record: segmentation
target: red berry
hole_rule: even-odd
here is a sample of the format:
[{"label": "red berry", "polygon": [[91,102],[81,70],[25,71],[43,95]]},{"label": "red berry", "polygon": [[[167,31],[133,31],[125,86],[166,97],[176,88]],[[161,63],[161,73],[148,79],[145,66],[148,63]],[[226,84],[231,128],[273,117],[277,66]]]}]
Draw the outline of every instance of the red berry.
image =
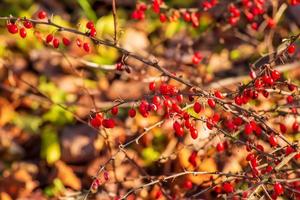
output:
[{"label": "red berry", "polygon": [[247,161],[251,161],[251,160],[255,159],[255,154],[253,153],[249,153],[246,158]]},{"label": "red berry", "polygon": [[26,29],[25,28],[21,28],[19,33],[22,38],[25,38],[27,35]]},{"label": "red berry", "polygon": [[291,83],[292,84],[288,84],[288,88],[290,91],[294,91],[296,89],[296,85],[295,85]]},{"label": "red berry", "polygon": [[288,155],[295,151],[293,147],[289,146],[286,148],[285,154]]},{"label": "red berry", "polygon": [[95,128],[99,128],[101,126],[103,118],[102,114],[98,113],[97,113],[94,118],[93,117],[90,121],[90,124]]},{"label": "red berry", "polygon": [[193,108],[196,113],[200,113],[201,112],[202,108],[201,104],[199,102],[195,102]]},{"label": "red berry", "polygon": [[23,23],[24,27],[28,29],[32,28],[33,26],[31,22],[27,20],[26,19]]},{"label": "red berry", "polygon": [[189,157],[189,159],[188,159],[191,164],[195,167],[197,166],[196,157],[197,159],[197,151],[193,151]]},{"label": "red berry", "polygon": [[86,24],[86,28],[90,29],[94,28],[94,23],[92,21],[88,21]]},{"label": "red berry", "polygon": [[238,105],[242,105],[243,103],[242,97],[238,96],[236,96],[235,99],[235,103]]},{"label": "red berry", "polygon": [[46,43],[49,43],[53,40],[54,36],[52,34],[48,34],[46,37]]},{"label": "red berry", "polygon": [[91,37],[95,37],[97,33],[96,29],[95,28],[91,28],[90,31],[90,33],[89,33]]},{"label": "red berry", "polygon": [[267,22],[268,27],[270,28],[274,28],[276,24],[275,20],[274,20],[271,18],[269,18]]},{"label": "red berry", "polygon": [[133,118],[136,116],[136,110],[132,108],[128,111],[130,117]]},{"label": "red berry", "polygon": [[285,125],[281,123],[280,123],[279,127],[280,125],[280,130],[282,134],[286,133],[287,129]]},{"label": "red berry", "polygon": [[195,128],[191,127],[190,130],[191,137],[194,139],[197,139],[198,135],[198,132]]},{"label": "red berry", "polygon": [[223,191],[226,193],[231,193],[235,190],[234,189],[231,183],[227,182],[225,182],[224,184],[223,182],[222,188],[223,186]]},{"label": "red berry", "polygon": [[119,107],[116,106],[112,107],[111,111],[112,115],[117,115],[118,113],[118,108]]},{"label": "red berry", "polygon": [[189,180],[185,180],[184,184],[184,188],[187,189],[192,189],[193,187],[193,183]]},{"label": "red berry", "polygon": [[244,131],[246,135],[250,135],[253,131],[253,127],[251,123],[247,123],[245,126],[245,130]]},{"label": "red berry", "polygon": [[198,65],[201,60],[197,57],[195,56],[194,55],[192,61],[194,65]]},{"label": "red berry", "polygon": [[160,16],[160,21],[163,23],[167,21],[167,18],[165,14],[161,13]]},{"label": "red berry", "polygon": [[70,41],[70,40],[64,37],[63,36],[63,40],[62,38],[63,43],[65,46],[69,46],[71,42]]},{"label": "red berry", "polygon": [[90,44],[88,43],[84,43],[83,45],[83,49],[87,52],[90,52]]},{"label": "red berry", "polygon": [[213,123],[216,124],[218,121],[219,123],[220,118],[220,115],[218,113],[214,113],[213,117],[212,118]]},{"label": "red berry", "polygon": [[269,142],[272,147],[276,147],[278,144],[277,138],[273,135],[270,135],[269,138]]},{"label": "red berry", "polygon": [[223,152],[225,149],[223,142],[221,142],[217,144],[216,148],[218,152]]},{"label": "red berry", "polygon": [[54,48],[58,48],[59,46],[59,40],[56,38],[54,38],[52,44],[53,42],[53,46]]},{"label": "red berry", "polygon": [[156,87],[156,86],[155,82],[150,82],[149,85],[149,90],[151,91],[155,91]]},{"label": "red berry", "polygon": [[18,32],[18,28],[16,24],[12,23],[8,23],[6,26],[8,31],[10,32],[8,33],[15,34]]},{"label": "red berry", "polygon": [[178,103],[182,103],[183,101],[183,95],[181,94],[176,96],[176,101],[177,99]]},{"label": "red berry", "polygon": [[295,121],[292,126],[293,132],[297,133],[299,128],[299,123],[298,125],[297,121]]},{"label": "red berry", "polygon": [[212,99],[208,99],[207,101],[208,105],[212,108],[215,108],[216,104],[214,100]]},{"label": "red berry", "polygon": [[183,15],[183,18],[186,22],[190,22],[191,20],[191,16],[189,12],[185,12]]},{"label": "red berry", "polygon": [[223,94],[219,91],[218,90],[214,92],[214,94],[217,98],[222,99],[224,98]]},{"label": "red berry", "polygon": [[182,137],[184,133],[184,129],[183,128],[178,121],[175,121],[173,124],[173,129],[174,129],[177,136]]},{"label": "red berry", "polygon": [[284,190],[283,186],[279,183],[275,183],[274,186],[274,190],[275,194],[279,196],[283,194],[284,192]]},{"label": "red berry", "polygon": [[271,75],[274,80],[275,81],[279,79],[280,79],[280,72],[276,70],[273,70],[271,73]]},{"label": "red berry", "polygon": [[294,100],[293,96],[289,95],[287,98],[287,103],[291,104],[291,102],[292,104]]},{"label": "red berry", "polygon": [[293,44],[291,44],[288,48],[287,50],[289,54],[294,54],[296,49],[295,45]]},{"label": "red berry", "polygon": [[46,18],[47,14],[45,11],[42,10],[38,12],[38,18],[41,19],[42,19]]},{"label": "red berry", "polygon": [[112,119],[104,119],[102,122],[103,126],[106,128],[114,128],[115,124],[114,120]]}]

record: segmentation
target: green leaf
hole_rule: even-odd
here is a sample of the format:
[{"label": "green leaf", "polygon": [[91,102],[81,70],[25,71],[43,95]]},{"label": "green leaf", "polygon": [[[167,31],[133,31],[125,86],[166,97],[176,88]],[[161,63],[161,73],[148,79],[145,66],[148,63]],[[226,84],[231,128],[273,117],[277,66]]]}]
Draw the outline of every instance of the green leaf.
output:
[{"label": "green leaf", "polygon": [[156,151],[151,147],[150,147],[143,149],[142,154],[142,156],[146,163],[148,165],[154,162],[159,159],[160,155],[160,153]]},{"label": "green leaf", "polygon": [[44,159],[46,159],[47,163],[52,164],[56,161],[60,159],[61,153],[60,149],[59,140],[55,129],[48,126],[44,129],[41,137],[42,141],[41,152],[41,157]]},{"label": "green leaf", "polygon": [[26,114],[18,114],[14,116],[13,123],[20,128],[28,132],[35,133],[37,133],[39,129],[40,126],[42,125],[43,121],[40,117],[35,116]]},{"label": "green leaf", "polygon": [[[52,105],[49,111],[44,114],[42,118],[44,119],[42,120],[48,121],[57,125],[62,125],[73,122],[74,119],[72,114],[69,112],[65,110],[57,105]],[[67,108],[70,109],[72,109],[72,107]]]},{"label": "green leaf", "polygon": [[98,20],[97,19],[96,13],[93,10],[88,0],[77,0],[77,1],[83,10],[86,16],[90,19],[94,21]]}]

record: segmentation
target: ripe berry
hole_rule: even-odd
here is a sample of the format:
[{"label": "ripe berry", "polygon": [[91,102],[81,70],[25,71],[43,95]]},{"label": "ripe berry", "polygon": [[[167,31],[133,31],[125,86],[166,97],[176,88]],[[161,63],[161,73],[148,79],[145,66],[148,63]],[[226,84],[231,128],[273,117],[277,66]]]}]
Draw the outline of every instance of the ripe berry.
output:
[{"label": "ripe berry", "polygon": [[90,121],[90,124],[95,128],[99,128],[101,126],[103,118],[102,114],[98,113],[97,113],[94,118],[93,117]]},{"label": "ripe berry", "polygon": [[112,115],[117,115],[118,113],[118,108],[119,107],[116,106],[112,107],[111,111]]},{"label": "ripe berry", "polygon": [[251,160],[255,159],[255,154],[253,153],[249,153],[246,158],[247,161],[251,161]]},{"label": "ripe berry", "polygon": [[198,135],[198,132],[195,128],[191,127],[190,130],[191,137],[194,139],[197,139]]},{"label": "ripe berry", "polygon": [[182,137],[184,133],[184,129],[183,128],[178,121],[175,121],[173,124],[173,129],[174,129],[177,136]]},{"label": "ripe berry", "polygon": [[63,43],[65,46],[69,46],[71,42],[70,41],[70,40],[64,37],[63,36],[63,40],[62,38]]},{"label": "ripe berry", "polygon": [[291,44],[288,48],[287,50],[289,54],[294,54],[296,49],[295,45],[293,44]]},{"label": "ripe berry", "polygon": [[48,43],[48,44],[53,40],[54,36],[52,34],[48,34],[46,37],[46,43]]},{"label": "ripe berry", "polygon": [[160,16],[160,21],[163,23],[167,21],[167,18],[165,14],[161,13]]},{"label": "ripe berry", "polygon": [[12,23],[8,23],[6,26],[8,31],[10,32],[8,33],[15,34],[18,32],[18,28],[16,24]]},{"label": "ripe berry", "polygon": [[231,183],[227,182],[225,182],[224,184],[223,182],[222,188],[223,186],[223,191],[226,193],[231,193],[235,190],[234,189]]},{"label": "ripe berry", "polygon": [[295,121],[292,126],[292,129],[294,133],[297,133],[299,128],[299,123],[298,125],[297,121]]},{"label": "ripe berry", "polygon": [[269,138],[269,142],[272,147],[276,147],[278,144],[277,138],[273,135],[270,135]]},{"label": "ripe berry", "polygon": [[183,18],[186,22],[190,22],[191,20],[191,16],[189,12],[185,12],[183,15]]},{"label": "ripe berry", "polygon": [[223,142],[221,142],[217,144],[216,148],[218,152],[223,152],[225,149]]},{"label": "ripe berry", "polygon": [[247,123],[245,126],[245,130],[244,131],[246,135],[250,135],[253,131],[253,127],[251,123]]},{"label": "ripe berry", "polygon": [[195,167],[197,166],[196,157],[197,159],[197,151],[193,151],[189,157],[188,161]]},{"label": "ripe berry", "polygon": [[196,113],[200,113],[202,108],[201,104],[199,102],[195,102],[193,108]]},{"label": "ripe berry", "polygon": [[129,116],[132,118],[134,118],[136,115],[136,110],[132,108],[128,111]]},{"label": "ripe berry", "polygon": [[235,99],[235,103],[238,105],[242,105],[243,103],[242,97],[238,96],[236,96]]},{"label": "ripe berry", "polygon": [[291,102],[292,104],[294,100],[293,96],[289,95],[287,98],[287,103],[291,104]]},{"label": "ripe berry", "polygon": [[90,21],[86,23],[86,28],[90,29],[94,28],[94,23],[91,21]]},{"label": "ripe berry", "polygon": [[54,48],[58,48],[59,46],[59,40],[56,38],[54,38],[52,44],[53,42],[53,46]]},{"label": "ripe berry", "polygon": [[47,14],[45,11],[42,10],[38,12],[38,18],[41,19],[42,19],[46,18]]},{"label": "ripe berry", "polygon": [[149,90],[151,91],[155,91],[156,87],[156,86],[155,82],[150,82],[149,85]]},{"label": "ripe berry", "polygon": [[102,122],[103,126],[106,128],[114,128],[115,124],[114,120],[112,119],[104,119]]},{"label": "ripe berry", "polygon": [[258,30],[258,24],[255,22],[254,21],[251,25],[251,27],[254,31]]},{"label": "ripe berry", "polygon": [[183,101],[183,95],[181,94],[179,95],[178,96],[177,94],[176,99],[178,103],[182,103]]},{"label": "ripe berry", "polygon": [[285,125],[281,123],[280,123],[279,127],[280,125],[280,130],[282,134],[286,133],[287,129]]},{"label": "ripe berry", "polygon": [[285,154],[286,156],[290,154],[295,151],[293,147],[289,146],[286,148]]},{"label": "ripe berry", "polygon": [[276,24],[275,20],[274,20],[271,18],[269,18],[267,22],[268,27],[270,28],[274,28]]},{"label": "ripe berry", "polygon": [[284,192],[284,190],[283,186],[279,183],[275,183],[274,186],[274,190],[275,194],[279,196],[283,194]]},{"label": "ripe berry", "polygon": [[185,180],[184,184],[184,188],[187,189],[192,189],[193,187],[193,183],[189,180]]},{"label": "ripe berry", "polygon": [[212,99],[208,99],[207,101],[208,105],[212,108],[215,108],[216,104],[214,100]]},{"label": "ripe berry", "polygon": [[280,72],[276,70],[274,70],[271,72],[271,76],[274,80],[275,81],[279,79],[280,79]]},{"label": "ripe berry", "polygon": [[24,27],[28,29],[32,28],[33,26],[31,22],[27,20],[26,19],[23,23]]},{"label": "ripe berry", "polygon": [[91,28],[89,33],[91,37],[95,37],[97,33],[97,32],[95,28]]},{"label": "ripe berry", "polygon": [[296,88],[296,86],[295,85],[291,83],[292,84],[288,84],[288,88],[290,91],[294,91]]},{"label": "ripe berry", "polygon": [[223,94],[219,91],[218,90],[214,92],[214,94],[217,98],[222,99],[224,98]]},{"label": "ripe berry", "polygon": [[90,52],[90,44],[88,43],[84,43],[83,45],[83,49],[87,52]]},{"label": "ripe berry", "polygon": [[26,29],[25,28],[21,28],[19,33],[22,38],[25,38],[27,35]]}]

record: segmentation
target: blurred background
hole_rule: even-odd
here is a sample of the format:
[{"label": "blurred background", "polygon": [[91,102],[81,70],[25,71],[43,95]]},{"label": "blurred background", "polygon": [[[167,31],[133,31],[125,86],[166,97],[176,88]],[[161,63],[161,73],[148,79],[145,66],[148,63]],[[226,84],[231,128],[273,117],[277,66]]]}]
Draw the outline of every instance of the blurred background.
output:
[{"label": "blurred background", "polygon": [[[0,40],[0,200],[21,199],[75,199],[83,196],[81,192],[88,189],[97,170],[110,156],[110,151],[105,147],[103,138],[99,137],[97,131],[78,121],[78,117],[88,123],[91,110],[111,107],[116,99],[141,99],[146,92],[148,83],[158,77],[160,73],[130,58],[127,63],[132,73],[115,72],[115,64],[120,61],[122,56],[116,49],[103,46],[92,46],[92,53],[87,53],[76,46],[75,41],[68,47],[61,46],[57,51],[43,42],[47,34],[56,31],[53,27],[39,25],[35,30],[28,31],[26,39],[8,33],[5,27],[6,21],[1,19]],[[299,32],[300,20],[300,8],[287,6],[284,13],[279,18],[278,25],[275,30],[270,31],[263,27],[257,31],[253,31],[247,24],[242,22],[235,28],[218,24],[225,21],[222,17],[223,9],[216,9],[213,13],[205,13],[201,16],[199,26],[195,28],[181,20],[162,24],[157,16],[149,11],[145,20],[137,21],[131,18],[137,2],[133,0],[117,0],[118,32],[119,44],[126,49],[151,59],[155,56],[162,65],[206,89],[220,88],[225,91],[231,91],[240,82],[248,80],[249,64],[262,56],[268,57],[268,53],[273,52],[281,44],[283,39]],[[17,0],[1,0],[0,5],[1,16],[16,16],[34,18],[39,10],[45,10],[54,22],[63,26],[77,28],[84,31],[87,21],[92,20],[95,24],[98,39],[112,40],[114,31],[111,0],[53,0],[49,1]],[[179,168],[174,162],[174,158],[159,160],[165,151],[165,147],[176,140],[165,133],[171,130],[171,123],[152,129],[151,133],[142,138],[141,145],[134,145],[128,151],[147,172],[155,175],[166,174]],[[133,119],[127,117],[129,106],[120,109],[116,127],[109,132],[110,138],[116,144],[122,143],[152,124],[158,121],[161,117],[153,115],[146,119],[139,115]],[[90,198],[110,199],[108,192],[117,193],[141,184],[138,169],[127,163],[121,163],[121,157],[116,160],[118,180],[122,180],[126,177],[133,177],[133,181],[119,182],[117,187],[113,173],[110,180],[97,195]],[[210,155],[204,157],[201,169],[241,168],[240,156],[231,156],[234,152],[230,152],[229,161],[219,160],[222,164],[216,162],[213,150]],[[299,63],[283,65],[284,77],[299,84],[300,71]],[[199,6],[199,2],[192,0],[165,0],[168,5],[175,8]],[[204,57],[203,62],[194,66],[191,60],[195,51],[200,51]],[[179,156],[180,165],[184,167],[189,150],[181,152]],[[61,32],[56,35],[67,37],[72,41],[76,40],[77,35]],[[260,104],[261,108],[272,107],[267,100]],[[208,178],[203,176],[194,182],[205,182]],[[206,133],[199,125],[205,138]],[[294,57],[299,60],[299,52]],[[174,82],[172,84],[183,87]],[[210,145],[217,144],[218,140]]]}]

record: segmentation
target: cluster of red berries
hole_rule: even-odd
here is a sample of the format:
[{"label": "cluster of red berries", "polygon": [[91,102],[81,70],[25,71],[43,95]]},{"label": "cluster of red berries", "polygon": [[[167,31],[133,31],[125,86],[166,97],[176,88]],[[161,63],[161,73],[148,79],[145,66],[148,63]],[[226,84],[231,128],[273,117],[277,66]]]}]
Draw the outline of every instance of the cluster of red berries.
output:
[{"label": "cluster of red berries", "polygon": [[[110,118],[104,118],[103,114],[101,113],[96,113],[92,118],[91,116],[90,123],[92,127],[93,125],[93,127],[98,129],[99,128],[102,126],[105,128],[113,128],[115,127],[115,123],[114,119]],[[118,112],[116,111],[114,110],[114,112]]]},{"label": "cluster of red berries", "polygon": [[[233,26],[237,24],[241,17],[241,13],[245,13],[244,14],[249,23],[251,23],[251,27],[254,31],[258,29],[259,21],[262,15],[266,12],[267,8],[266,3],[267,5],[267,0],[242,0],[242,5],[238,4],[230,4],[228,7],[229,15],[228,19],[228,23]],[[194,27],[198,27],[201,14],[199,11],[195,11],[191,12],[188,10],[184,11],[173,9],[167,14],[161,11],[161,7],[163,4],[163,0],[152,0],[152,9],[155,13],[159,15],[159,18],[162,23],[166,22],[169,18],[169,21],[176,21],[180,18],[187,22],[191,22]],[[147,5],[143,3],[138,3],[135,10],[132,14],[132,18],[137,20],[141,20],[145,19],[145,12],[147,9]],[[207,11],[214,7],[219,3],[218,0],[205,0],[202,4],[203,11]],[[276,22],[270,17],[267,18],[267,25],[269,28],[273,28],[276,26]],[[295,5],[299,4],[299,0],[291,0],[289,5]]]},{"label": "cluster of red berries", "polygon": [[[91,190],[92,193],[96,193],[97,192],[100,185],[101,185],[101,181],[100,178],[95,178],[93,182],[92,181]],[[107,171],[104,171],[103,174],[104,181],[108,181],[109,179],[109,175]]]},{"label": "cluster of red berries", "polygon": [[140,3],[136,5],[136,8],[132,14],[131,18],[132,16],[132,18],[137,20],[141,20],[145,19],[145,12],[147,9],[147,5],[143,3]]},{"label": "cluster of red berries", "polygon": [[[33,23],[30,21],[26,19],[21,19],[14,22],[8,21],[6,27],[9,33],[14,34],[19,33],[22,38],[24,38],[28,35],[26,29],[30,29],[33,27]],[[51,43],[54,48],[59,48],[60,44],[60,39],[54,36],[54,34],[48,34],[45,39],[45,43],[49,44]],[[90,44],[88,42],[84,42],[79,38],[77,38],[76,41],[77,46],[81,48],[81,46],[86,53],[90,52],[91,50]],[[88,30],[87,35],[91,37],[95,37],[96,35],[96,30],[93,22],[89,21],[88,23],[87,21],[86,27]],[[71,44],[71,40],[66,37],[62,37],[61,42],[65,45],[63,46],[68,46]],[[44,19],[48,16],[46,12],[42,10],[43,11],[39,11],[37,15],[39,19]]]},{"label": "cluster of red berries", "polygon": [[22,24],[17,22],[7,22],[6,27],[9,33],[14,34],[15,34],[19,32],[19,34],[21,38],[25,38],[27,36],[27,32],[26,29],[30,29],[34,26],[33,25],[30,21],[26,20],[24,20]]}]

